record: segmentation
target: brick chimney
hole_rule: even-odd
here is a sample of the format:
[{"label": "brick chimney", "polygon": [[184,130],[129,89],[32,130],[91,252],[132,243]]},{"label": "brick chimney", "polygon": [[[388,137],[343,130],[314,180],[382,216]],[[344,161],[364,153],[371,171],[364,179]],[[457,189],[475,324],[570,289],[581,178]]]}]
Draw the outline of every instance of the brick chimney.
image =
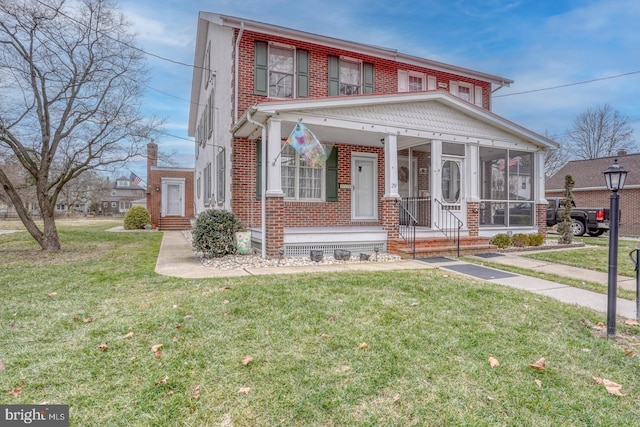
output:
[{"label": "brick chimney", "polygon": [[619,156],[626,156],[628,154],[626,150],[619,150],[617,154]]}]

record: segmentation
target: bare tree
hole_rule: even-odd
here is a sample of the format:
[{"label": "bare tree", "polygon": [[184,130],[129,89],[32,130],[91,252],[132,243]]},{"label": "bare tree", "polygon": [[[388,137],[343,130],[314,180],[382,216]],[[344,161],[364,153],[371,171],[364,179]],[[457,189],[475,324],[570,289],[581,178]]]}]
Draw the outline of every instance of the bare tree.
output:
[{"label": "bare tree", "polygon": [[141,84],[147,76],[142,52],[134,47],[134,39],[125,20],[113,0],[81,0],[70,2],[63,0],[0,0],[0,159],[15,158],[34,184],[36,198],[43,221],[42,231],[33,221],[18,190],[18,184],[0,169],[0,183],[28,231],[44,250],[60,250],[60,244],[54,217],[56,202],[64,186],[71,180],[86,171],[123,162],[141,153],[145,143],[151,140],[157,123],[142,116],[140,110],[142,95]]},{"label": "bare tree", "polygon": [[592,159],[613,156],[623,150],[633,150],[636,146],[632,139],[633,129],[630,125],[630,119],[607,104],[603,106],[591,107],[581,114],[574,120],[572,129],[568,131],[572,156],[581,159]]},{"label": "bare tree", "polygon": [[567,148],[567,142],[559,136],[553,135],[549,135],[548,132],[544,132],[546,137],[555,141],[559,144],[559,148],[545,152],[545,169],[544,167],[545,177],[551,177],[563,167],[570,159],[570,157]]}]

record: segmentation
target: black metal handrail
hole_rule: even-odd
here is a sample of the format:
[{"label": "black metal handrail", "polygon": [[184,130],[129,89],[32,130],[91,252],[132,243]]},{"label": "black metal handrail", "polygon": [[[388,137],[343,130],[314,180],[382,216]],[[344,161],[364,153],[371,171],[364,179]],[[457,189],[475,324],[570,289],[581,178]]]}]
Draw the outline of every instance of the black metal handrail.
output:
[{"label": "black metal handrail", "polygon": [[405,241],[409,247],[411,251],[414,260],[416,256],[415,250],[416,242],[416,227],[417,221],[413,214],[408,210],[406,205],[401,201],[399,204],[399,220],[398,231],[400,235]]},{"label": "black metal handrail", "polygon": [[445,235],[447,239],[457,246],[457,256],[460,257],[460,231],[464,223],[451,211],[451,206],[443,204],[440,200],[434,199],[436,203],[437,207],[435,214],[437,215],[433,225]]}]

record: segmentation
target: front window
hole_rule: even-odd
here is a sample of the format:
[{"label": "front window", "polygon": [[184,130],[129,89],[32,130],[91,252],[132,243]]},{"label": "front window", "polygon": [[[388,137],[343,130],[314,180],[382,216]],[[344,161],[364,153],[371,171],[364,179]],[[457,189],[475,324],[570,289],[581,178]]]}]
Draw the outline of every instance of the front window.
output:
[{"label": "front window", "polygon": [[480,225],[511,226],[530,226],[534,224],[533,179],[533,154],[512,150],[504,150],[486,147],[480,147],[480,172],[481,176],[480,187],[481,202],[480,211]]},{"label": "front window", "polygon": [[277,98],[293,98],[294,56],[294,49],[271,45],[269,51],[269,96]]},{"label": "front window", "polygon": [[472,98],[471,97],[471,87],[469,86],[464,86],[460,84],[459,83],[458,90],[458,97],[467,101],[471,102]]},{"label": "front window", "polygon": [[211,202],[212,190],[212,168],[211,163],[208,163],[204,170],[203,178],[204,182],[203,189],[204,190],[203,199],[204,204],[208,204]]},{"label": "front window", "polygon": [[282,186],[285,198],[297,200],[323,200],[324,167],[313,167],[302,158],[298,154],[290,145],[285,145],[282,151]]},{"label": "front window", "polygon": [[340,95],[355,95],[360,93],[361,81],[361,68],[360,63],[343,59],[340,59],[339,66]]}]

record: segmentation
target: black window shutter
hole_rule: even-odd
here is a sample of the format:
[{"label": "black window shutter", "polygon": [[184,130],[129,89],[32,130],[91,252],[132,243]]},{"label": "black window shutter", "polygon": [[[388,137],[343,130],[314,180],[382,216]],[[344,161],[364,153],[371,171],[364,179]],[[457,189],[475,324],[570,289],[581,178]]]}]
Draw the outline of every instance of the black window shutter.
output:
[{"label": "black window shutter", "polygon": [[305,98],[309,96],[309,52],[305,50],[297,50],[297,97],[301,98]]},{"label": "black window shutter", "polygon": [[336,56],[328,56],[328,96],[335,96],[339,95],[339,58]]},{"label": "black window shutter", "polygon": [[363,92],[365,94],[370,94],[374,93],[374,68],[373,64],[369,63],[364,63],[363,66],[364,77],[363,79],[364,83]]},{"label": "black window shutter", "polygon": [[255,50],[254,57],[255,61],[254,80],[254,94],[266,96],[268,95],[268,46],[267,42],[255,41]]},{"label": "black window shutter", "polygon": [[338,201],[338,151],[337,147],[333,147],[331,152],[326,162],[326,201]]},{"label": "black window shutter", "polygon": [[257,157],[256,166],[257,164],[256,171],[256,198],[261,200],[262,192],[262,141],[258,140],[256,144],[256,153]]}]

